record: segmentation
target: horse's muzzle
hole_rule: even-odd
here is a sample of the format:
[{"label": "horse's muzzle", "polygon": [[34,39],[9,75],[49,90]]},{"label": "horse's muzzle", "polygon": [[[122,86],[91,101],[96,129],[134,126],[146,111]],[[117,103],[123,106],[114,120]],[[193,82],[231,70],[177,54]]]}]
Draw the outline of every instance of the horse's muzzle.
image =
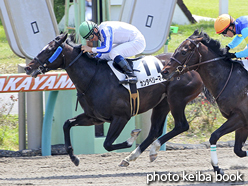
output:
[{"label": "horse's muzzle", "polygon": [[167,69],[163,69],[160,73],[161,73],[162,77],[168,81],[169,79],[169,71],[168,73]]},{"label": "horse's muzzle", "polygon": [[25,71],[27,75],[30,75],[32,72],[32,68],[28,66],[24,68]]},{"label": "horse's muzzle", "polygon": [[25,67],[24,69],[27,75],[29,75],[33,77],[34,78],[36,78],[39,74],[43,73],[42,72],[39,68],[35,70],[33,69],[29,66]]}]

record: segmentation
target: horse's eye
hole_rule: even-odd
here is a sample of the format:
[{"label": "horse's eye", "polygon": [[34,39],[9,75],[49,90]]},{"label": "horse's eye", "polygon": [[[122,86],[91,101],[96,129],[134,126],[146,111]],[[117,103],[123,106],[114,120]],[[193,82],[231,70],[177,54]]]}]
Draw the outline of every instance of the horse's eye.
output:
[{"label": "horse's eye", "polygon": [[182,50],[181,54],[184,55],[186,55],[187,52],[186,51]]}]

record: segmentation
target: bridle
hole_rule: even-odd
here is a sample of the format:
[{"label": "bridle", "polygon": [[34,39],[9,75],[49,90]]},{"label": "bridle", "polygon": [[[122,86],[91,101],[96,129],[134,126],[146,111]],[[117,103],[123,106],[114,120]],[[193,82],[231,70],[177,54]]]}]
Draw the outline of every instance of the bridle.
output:
[{"label": "bridle", "polygon": [[[224,57],[219,57],[215,58],[202,62],[202,56],[199,51],[199,44],[201,43],[197,43],[193,40],[189,38],[185,39],[187,40],[194,44],[195,45],[195,49],[191,51],[190,55],[187,58],[184,64],[172,56],[171,59],[175,61],[181,65],[177,67],[175,71],[171,73],[170,77],[167,79],[170,79],[176,72],[180,74],[184,71],[187,70],[188,72],[190,68],[202,65],[208,63],[217,61],[226,58]],[[189,66],[187,66],[188,61],[189,62],[196,50],[199,55],[199,62],[196,64]],[[233,62],[232,65],[229,75],[225,84],[220,92],[216,97],[215,99],[216,101],[224,90],[227,85],[228,81],[229,82],[233,69]]]},{"label": "bridle", "polygon": [[[65,59],[65,57],[63,53],[65,43],[60,44],[58,41],[54,40],[54,42],[58,44],[58,46],[54,53],[49,57],[46,59],[44,63],[37,57],[34,58],[40,65],[37,70],[41,73],[43,73],[47,72],[51,70],[55,70],[59,68],[60,67],[56,68],[52,69],[53,68],[47,68],[47,65],[53,63],[61,54],[63,59],[63,64],[61,65],[61,69],[65,69],[65,70],[71,66],[82,56],[83,52],[81,49],[81,51],[72,62],[70,62],[68,66],[66,66]],[[92,84],[93,80],[94,80],[99,68],[98,67],[95,71],[95,72],[89,83],[86,87],[86,90],[83,92],[80,93],[84,96]],[[86,55],[90,56],[87,52]],[[98,60],[96,64],[97,66],[98,62]],[[78,99],[77,102],[78,104]]]},{"label": "bridle", "polygon": [[[67,67],[65,61],[65,57],[63,53],[64,47],[64,43],[60,44],[58,41],[54,40],[54,41],[58,46],[54,53],[43,62],[37,57],[34,58],[34,60],[38,62],[40,65],[37,69],[39,72],[44,74],[45,73],[51,70],[55,70],[59,68],[67,70],[66,69],[76,62],[83,53],[83,51],[81,51],[77,57],[76,57]],[[54,62],[60,55],[62,55],[63,61],[61,67],[55,68],[47,68],[48,64],[50,64]]]},{"label": "bridle", "polygon": [[[215,58],[202,62],[202,56],[200,52],[199,53],[199,49],[200,43],[197,43],[193,40],[189,38],[185,39],[187,40],[194,44],[195,46],[194,50],[192,50],[190,54],[185,61],[185,63],[184,64],[172,56],[171,59],[175,61],[181,65],[177,67],[175,72],[173,73],[177,73],[176,72],[180,74],[184,71],[187,70],[188,72],[190,68],[202,65],[208,63],[220,60],[226,58],[224,57],[219,57]],[[188,63],[191,59],[195,52],[197,52],[199,56],[199,62],[196,64],[188,66],[187,63],[188,65]]]},{"label": "bridle", "polygon": [[49,68],[47,68],[48,64],[50,64],[54,62],[61,54],[63,59],[63,65],[61,66],[65,66],[65,59],[63,53],[62,53],[64,48],[64,44],[62,43],[61,45],[58,41],[54,40],[54,41],[58,46],[54,53],[43,62],[37,57],[34,58],[34,60],[38,62],[41,65],[38,68],[38,70],[39,72],[44,74],[44,73],[55,69]]}]

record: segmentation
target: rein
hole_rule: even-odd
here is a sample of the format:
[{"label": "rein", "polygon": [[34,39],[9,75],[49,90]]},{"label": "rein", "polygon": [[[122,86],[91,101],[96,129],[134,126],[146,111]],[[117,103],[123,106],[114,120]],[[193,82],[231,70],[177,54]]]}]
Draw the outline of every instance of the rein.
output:
[{"label": "rein", "polygon": [[64,68],[65,70],[73,64],[82,56],[83,52],[82,50],[77,57],[66,67]]},{"label": "rein", "polygon": [[215,99],[215,101],[216,101],[224,90],[227,85],[228,81],[229,82],[233,69],[233,64],[232,62],[232,66],[227,80],[225,84],[222,89],[218,95]]},{"label": "rein", "polygon": [[[177,71],[180,75],[184,70],[188,70],[188,72],[190,68],[198,66],[212,62],[214,62],[226,58],[224,57],[219,57],[215,58],[202,62],[201,63],[202,56],[199,51],[199,42],[197,45],[196,42],[193,40],[188,38],[185,40],[188,40],[195,45],[195,49],[194,49],[186,60],[184,66],[179,60],[175,59],[177,58],[171,57],[172,60],[174,60],[182,66],[178,66],[174,72],[173,74],[172,72],[171,78]],[[199,62],[196,64],[189,66],[187,66],[188,61],[189,62],[196,50],[198,50],[197,51],[199,55]],[[222,89],[218,95],[215,99],[215,101],[217,100],[222,93],[226,87],[230,79],[233,69],[233,62],[231,68],[229,75],[225,84]]]}]

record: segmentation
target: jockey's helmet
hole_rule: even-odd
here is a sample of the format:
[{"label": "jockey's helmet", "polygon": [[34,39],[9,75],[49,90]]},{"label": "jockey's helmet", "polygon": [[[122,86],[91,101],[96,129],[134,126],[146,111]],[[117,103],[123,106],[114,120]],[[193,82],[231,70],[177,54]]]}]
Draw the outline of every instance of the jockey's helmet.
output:
[{"label": "jockey's helmet", "polygon": [[229,15],[227,14],[223,14],[219,16],[216,20],[214,24],[214,27],[217,34],[220,34],[228,28],[228,27],[236,20]]},{"label": "jockey's helmet", "polygon": [[97,28],[98,30],[97,24],[91,21],[84,21],[84,23],[83,21],[79,27],[79,32],[81,36],[85,39],[92,39],[94,36],[94,28]]}]

